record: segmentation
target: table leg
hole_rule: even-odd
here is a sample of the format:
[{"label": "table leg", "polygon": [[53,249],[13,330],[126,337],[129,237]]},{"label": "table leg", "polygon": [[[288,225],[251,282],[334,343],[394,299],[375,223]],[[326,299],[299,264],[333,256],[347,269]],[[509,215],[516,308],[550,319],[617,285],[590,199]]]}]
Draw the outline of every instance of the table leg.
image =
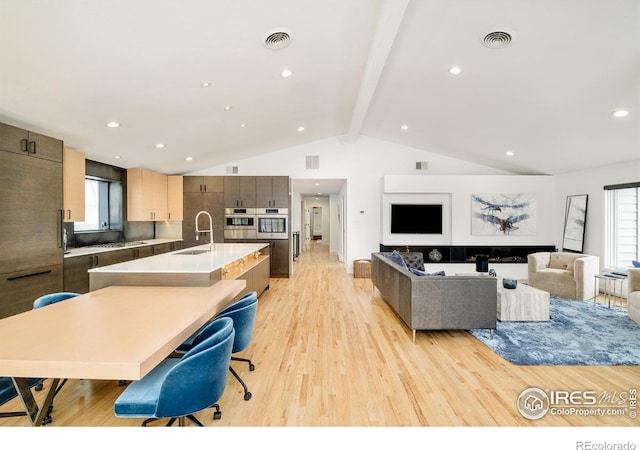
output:
[{"label": "table leg", "polygon": [[33,426],[41,426],[45,417],[46,417],[56,391],[60,379],[50,379],[50,385],[42,405],[38,407],[37,403],[29,386],[27,379],[14,377],[12,380],[25,408]]}]

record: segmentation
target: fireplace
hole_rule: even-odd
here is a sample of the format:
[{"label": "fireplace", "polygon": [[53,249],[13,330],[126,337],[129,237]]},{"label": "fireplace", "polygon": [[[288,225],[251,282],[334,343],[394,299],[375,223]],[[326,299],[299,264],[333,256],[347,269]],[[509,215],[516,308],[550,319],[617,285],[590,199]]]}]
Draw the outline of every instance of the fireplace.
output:
[{"label": "fireplace", "polygon": [[391,246],[380,244],[380,252],[390,252],[394,250],[401,252],[411,251],[416,252],[421,251],[423,255],[425,263],[476,263],[478,255],[482,255],[482,259],[487,259],[489,263],[493,264],[498,263],[527,263],[527,254],[546,251],[551,252],[557,251],[555,246],[551,245],[521,246],[429,246],[405,245]]}]

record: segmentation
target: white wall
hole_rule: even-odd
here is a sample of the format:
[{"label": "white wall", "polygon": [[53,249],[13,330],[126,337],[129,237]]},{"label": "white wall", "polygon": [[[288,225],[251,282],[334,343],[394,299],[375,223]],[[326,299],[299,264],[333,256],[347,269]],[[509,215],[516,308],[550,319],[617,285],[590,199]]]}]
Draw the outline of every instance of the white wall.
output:
[{"label": "white wall", "polygon": [[[402,176],[384,176],[383,193],[383,204],[386,197],[397,196],[401,197],[407,194],[451,194],[451,240],[438,245],[555,245],[555,231],[558,224],[555,212],[556,204],[555,200],[556,184],[552,176],[501,175],[406,175]],[[508,194],[523,193],[532,194],[536,201],[536,235],[501,234],[489,236],[471,234],[471,194],[500,193]],[[382,223],[388,227],[388,219]],[[417,241],[415,245],[426,245]],[[383,216],[388,217],[386,210]]]},{"label": "white wall", "polygon": [[[341,137],[325,139],[301,146],[289,148],[248,159],[230,162],[224,165],[190,173],[186,175],[226,175],[227,166],[238,166],[238,175],[285,175],[295,179],[332,179],[341,178],[347,180],[348,192],[344,187],[345,211],[345,221],[347,236],[344,254],[345,267],[351,274],[354,259],[370,258],[371,253],[379,250],[381,231],[381,213],[380,198],[382,178],[386,175],[477,174],[508,174],[503,171],[413,148],[395,144],[363,136],[354,144],[346,144]],[[319,170],[306,170],[306,155],[319,155]],[[425,171],[415,169],[415,161],[428,161],[429,169]]]},{"label": "white wall", "polygon": [[[563,221],[566,204],[566,197],[570,195],[588,194],[587,215],[585,230],[584,253],[595,255],[600,257],[601,270],[605,268],[604,256],[605,228],[604,186],[640,181],[640,159],[624,163],[612,165],[605,165],[599,168],[563,174],[555,176],[557,185],[556,204],[554,214],[563,219],[556,228],[555,240],[560,249],[562,242],[564,225]],[[606,154],[603,154],[603,161],[606,161]],[[614,267],[606,267],[611,270]]]},{"label": "white wall", "polygon": [[[295,179],[331,179],[342,178],[347,180],[336,201],[343,199],[345,206],[345,225],[347,234],[344,247],[345,268],[351,273],[354,259],[369,258],[371,253],[378,250],[382,234],[381,196],[384,189],[384,179],[389,180],[387,189],[397,190],[393,183],[402,183],[404,190],[417,189],[442,192],[451,192],[454,199],[453,218],[453,244],[523,245],[527,244],[554,245],[561,248],[566,195],[589,194],[589,200],[585,244],[585,253],[603,256],[603,185],[639,181],[640,160],[618,165],[552,177],[520,177],[495,169],[422,150],[395,144],[363,136],[354,144],[346,144],[341,137],[327,139],[191,173],[187,175],[225,175],[227,166],[238,166],[240,175],[285,175]],[[514,236],[474,236],[470,234],[470,207],[467,203],[471,193],[480,191],[517,192],[539,192],[538,234],[534,237]],[[316,170],[306,170],[306,155],[319,155],[320,167]],[[292,225],[295,232],[297,218],[301,217],[296,205],[301,205],[292,192]],[[425,171],[415,169],[415,161],[427,161],[429,169]],[[332,228],[337,227],[335,209],[331,207]],[[336,234],[332,232],[332,252],[339,247],[333,241]]]}]

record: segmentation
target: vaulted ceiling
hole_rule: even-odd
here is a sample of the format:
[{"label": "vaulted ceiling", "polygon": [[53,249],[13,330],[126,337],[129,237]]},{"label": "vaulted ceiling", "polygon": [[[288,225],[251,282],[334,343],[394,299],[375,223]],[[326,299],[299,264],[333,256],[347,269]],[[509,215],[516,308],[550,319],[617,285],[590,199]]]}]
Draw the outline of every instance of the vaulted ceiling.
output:
[{"label": "vaulted ceiling", "polygon": [[[124,167],[144,167],[166,173],[185,173],[320,139],[338,137],[352,143],[364,135],[523,174],[556,174],[640,158],[640,2],[636,0],[173,0],[0,0],[0,120],[63,139],[66,145],[83,151],[91,159]],[[611,114],[623,108],[630,114],[618,119]],[[489,48],[482,43],[486,35],[490,44],[505,48]],[[451,67],[459,67],[460,74],[450,74]],[[120,127],[106,127],[108,122],[118,122]],[[272,44],[283,48],[267,48],[267,37]],[[281,76],[284,69],[292,71],[289,77]]]}]

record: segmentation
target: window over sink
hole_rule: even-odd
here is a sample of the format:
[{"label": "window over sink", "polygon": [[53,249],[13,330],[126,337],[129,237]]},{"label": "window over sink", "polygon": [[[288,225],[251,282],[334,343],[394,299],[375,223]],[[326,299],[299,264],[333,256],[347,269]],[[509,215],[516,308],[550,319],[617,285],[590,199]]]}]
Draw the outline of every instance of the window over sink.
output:
[{"label": "window over sink", "polygon": [[121,231],[123,228],[123,194],[122,183],[119,181],[103,179],[96,177],[85,177],[85,222],[74,222],[74,233],[109,231]]}]

